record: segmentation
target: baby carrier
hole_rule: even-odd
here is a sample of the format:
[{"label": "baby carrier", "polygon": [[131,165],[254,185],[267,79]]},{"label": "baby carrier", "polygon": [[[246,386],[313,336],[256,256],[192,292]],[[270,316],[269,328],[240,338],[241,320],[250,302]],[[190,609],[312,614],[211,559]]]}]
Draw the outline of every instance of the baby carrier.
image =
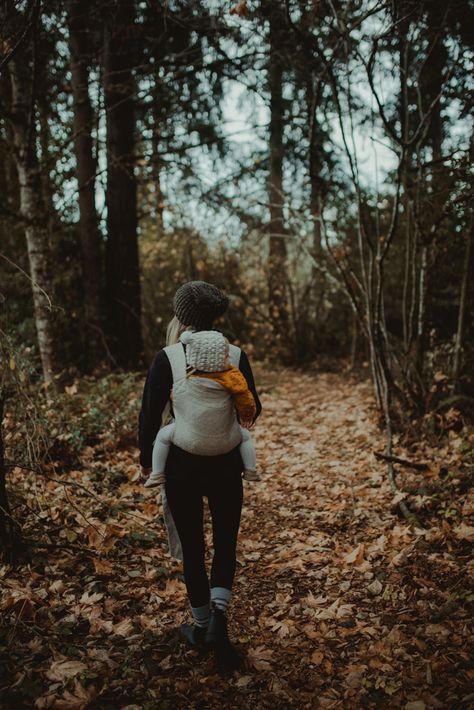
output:
[{"label": "baby carrier", "polygon": [[[173,380],[173,410],[176,428],[173,440],[176,445],[184,450],[197,455],[210,456],[228,453],[240,444],[242,437],[231,395],[222,385],[210,379],[198,376],[186,377],[186,358],[182,343],[178,343],[164,348],[171,365]],[[229,354],[232,365],[238,367],[241,351],[237,346],[229,345]]]}]

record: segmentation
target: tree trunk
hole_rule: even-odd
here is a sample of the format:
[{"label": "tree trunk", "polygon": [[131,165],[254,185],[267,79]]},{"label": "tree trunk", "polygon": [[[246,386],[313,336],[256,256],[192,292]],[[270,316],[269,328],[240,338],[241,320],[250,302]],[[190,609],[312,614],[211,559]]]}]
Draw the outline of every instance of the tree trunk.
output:
[{"label": "tree trunk", "polygon": [[159,77],[155,78],[155,103],[153,113],[153,124],[151,141],[153,154],[152,157],[152,176],[154,188],[154,201],[152,211],[157,228],[158,239],[161,238],[164,232],[164,221],[163,217],[164,207],[164,198],[161,183],[161,173],[162,169],[160,135],[161,125],[165,117],[165,113],[161,103],[163,101]]},{"label": "tree trunk", "polygon": [[95,185],[97,162],[93,152],[92,130],[94,122],[94,114],[88,91],[89,78],[87,57],[88,47],[86,18],[92,7],[91,3],[78,0],[71,0],[68,4],[69,26],[69,42],[71,57],[71,77],[74,111],[74,120],[73,124],[75,147],[76,167],[79,195],[79,221],[78,226],[82,255],[82,266],[84,297],[84,314],[86,326],[86,335],[85,342],[87,367],[92,368],[99,363],[103,350],[101,334],[104,325],[103,310],[103,271],[101,242],[95,200]]},{"label": "tree trunk", "polygon": [[44,379],[47,384],[54,383],[54,375],[58,372],[59,358],[59,340],[52,305],[54,300],[52,270],[52,257],[48,224],[48,217],[42,194],[39,163],[36,151],[35,84],[35,60],[32,52],[30,61],[27,53],[12,59],[8,65],[12,92],[12,124],[14,152],[20,187],[20,211],[26,225],[25,230],[34,302],[34,312]]},{"label": "tree trunk", "polygon": [[137,209],[136,182],[134,174],[134,139],[135,121],[134,110],[135,86],[132,70],[134,63],[134,0],[116,0],[107,6],[104,34],[104,81],[107,135],[107,186],[106,193],[107,215],[106,275],[108,324],[112,351],[118,363],[124,367],[134,367],[138,364],[142,350],[140,319],[141,306],[140,301],[139,269],[137,235]]},{"label": "tree trunk", "polygon": [[350,369],[352,370],[355,368],[358,342],[359,328],[358,318],[356,313],[353,313],[352,330],[351,334],[350,355]]},{"label": "tree trunk", "polygon": [[4,453],[3,433],[2,428],[6,395],[4,389],[0,389],[0,551],[3,561],[10,564],[14,562],[21,545],[21,534],[20,527],[11,515],[6,487],[6,469]]},{"label": "tree trunk", "polygon": [[[317,262],[321,254],[321,224],[320,220],[321,212],[321,179],[317,164],[318,156],[318,145],[317,118],[316,114],[317,106],[317,98],[313,83],[313,79],[311,76],[307,83],[306,90],[306,103],[307,107],[309,135],[308,134],[309,152],[310,201],[310,207],[313,224],[313,256]],[[313,267],[313,274],[317,279],[316,269]]]},{"label": "tree trunk", "polygon": [[312,221],[312,255],[314,260],[312,265],[311,276],[312,287],[310,297],[312,316],[316,329],[321,321],[321,316],[324,312],[325,285],[326,286],[323,262],[321,216],[323,201],[323,181],[321,177],[321,151],[320,134],[318,130],[317,115],[317,109],[321,92],[315,90],[314,79],[311,75],[306,84],[306,105],[308,124],[308,141],[309,147],[308,160],[308,168],[310,184],[310,210]]},{"label": "tree trunk", "polygon": [[268,69],[268,81],[270,93],[270,137],[269,142],[270,164],[268,188],[270,219],[269,254],[269,300],[270,318],[280,332],[287,332],[288,320],[288,284],[287,253],[283,209],[283,161],[284,151],[283,142],[284,116],[282,91],[283,77],[282,34],[284,19],[283,14],[271,9],[269,14],[270,40],[270,49]]},{"label": "tree trunk", "polygon": [[424,74],[421,78],[421,86],[426,105],[425,110],[434,102],[431,110],[428,134],[428,139],[432,152],[433,165],[432,182],[432,189],[433,193],[432,208],[435,212],[442,210],[444,201],[441,197],[444,185],[442,146],[444,133],[444,120],[442,116],[441,95],[445,79],[444,75],[448,54],[445,44],[446,26],[446,7],[444,3],[433,3],[427,5],[428,36],[430,43],[430,51],[429,60],[426,64]]},{"label": "tree trunk", "polygon": [[51,173],[51,156],[49,148],[53,141],[49,125],[48,118],[50,108],[43,97],[38,97],[37,106],[37,125],[39,152],[39,171],[41,182],[41,189],[45,211],[48,216],[48,222],[47,226],[53,258],[59,252],[61,239],[63,228],[59,216],[54,207],[54,202],[55,188]]},{"label": "tree trunk", "polygon": [[6,474],[4,456],[3,433],[2,427],[4,407],[4,395],[3,390],[0,390],[0,541],[2,552],[4,559],[8,554],[8,550],[11,546],[10,536],[8,530],[8,517],[10,513],[6,488]]},{"label": "tree trunk", "polygon": [[[444,208],[444,183],[442,150],[443,134],[443,121],[440,100],[444,82],[444,70],[447,59],[447,51],[444,43],[446,10],[443,4],[434,3],[428,7],[427,17],[430,56],[425,68],[425,74],[421,76],[420,83],[425,103],[423,111],[431,110],[427,140],[432,152],[433,167],[430,200],[430,220],[432,225],[437,222]],[[420,382],[423,382],[425,353],[429,320],[430,297],[431,293],[430,270],[432,263],[433,244],[436,240],[437,230],[429,230],[426,226],[421,237],[418,320],[416,350],[416,365]]]},{"label": "tree trunk", "polygon": [[[409,309],[410,277],[412,272],[410,268],[411,260],[416,258],[416,246],[412,250],[412,226],[409,187],[409,172],[410,158],[407,154],[404,163],[401,178],[403,192],[402,196],[405,232],[404,271],[402,306],[403,338],[405,353],[408,353],[410,343],[413,335],[409,327]],[[410,122],[408,90],[409,45],[407,41],[410,25],[409,19],[405,18],[399,25],[398,47],[400,92],[399,97],[399,111],[402,141],[407,145],[410,131]]]},{"label": "tree trunk", "polygon": [[462,355],[462,351],[464,339],[464,329],[466,312],[468,300],[467,296],[468,292],[472,241],[472,233],[474,229],[474,219],[467,235],[467,241],[466,245],[461,286],[457,330],[455,344],[453,367],[452,375],[453,381],[453,391],[456,392],[459,386],[459,380],[461,369]]}]

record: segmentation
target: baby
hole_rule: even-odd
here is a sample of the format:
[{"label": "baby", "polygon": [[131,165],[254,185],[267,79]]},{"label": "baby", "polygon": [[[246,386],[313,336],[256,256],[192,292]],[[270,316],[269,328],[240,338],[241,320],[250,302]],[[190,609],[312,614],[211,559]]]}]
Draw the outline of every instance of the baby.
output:
[{"label": "baby", "polygon": [[[242,438],[239,448],[244,467],[243,479],[249,481],[257,481],[261,479],[256,470],[256,455],[252,440],[248,429],[251,425],[256,412],[255,402],[244,377],[238,368],[232,365],[229,356],[229,343],[222,333],[215,331],[201,331],[197,332],[185,331],[180,339],[186,346],[187,378],[209,378],[231,393],[233,405],[238,413]],[[174,439],[176,424],[172,422],[159,430],[155,439],[152,456],[152,472],[144,485],[148,487],[163,485],[165,481],[165,467],[170,446]],[[202,397],[206,397],[206,388],[202,389]]]}]

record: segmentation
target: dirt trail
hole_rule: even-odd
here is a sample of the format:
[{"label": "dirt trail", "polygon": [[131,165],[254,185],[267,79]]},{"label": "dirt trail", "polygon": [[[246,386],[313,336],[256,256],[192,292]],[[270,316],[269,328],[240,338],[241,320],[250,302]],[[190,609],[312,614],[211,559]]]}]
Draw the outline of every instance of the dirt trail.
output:
[{"label": "dirt trail", "polygon": [[464,574],[463,561],[437,551],[442,535],[412,529],[392,512],[392,497],[383,466],[374,459],[373,452],[384,448],[383,435],[377,426],[371,386],[348,377],[326,373],[316,377],[286,372],[278,385],[263,396],[264,412],[255,437],[266,476],[253,492],[248,489],[242,527],[241,558],[243,567],[236,584],[237,610],[234,627],[245,626],[246,603],[250,605],[258,634],[249,630],[252,641],[248,654],[254,666],[267,673],[266,683],[251,673],[239,681],[252,696],[252,688],[261,687],[263,707],[406,707],[412,710],[474,704],[474,697],[468,692],[474,676],[470,669],[472,645],[472,616],[460,607],[449,608],[450,589],[470,590]]},{"label": "dirt trail", "polygon": [[[165,536],[154,494],[145,493],[136,478],[136,449],[114,453],[115,488],[103,483],[103,464],[92,449],[84,455],[85,472],[72,472],[69,478],[94,491],[93,499],[79,488],[68,488],[68,502],[75,495],[67,524],[75,533],[75,551],[51,551],[47,566],[36,560],[28,589],[31,617],[14,628],[18,652],[11,654],[8,669],[15,688],[6,698],[21,698],[26,707],[49,708],[240,708],[408,708],[469,707],[473,677],[469,646],[472,642],[467,556],[464,539],[459,549],[437,528],[413,529],[391,512],[391,498],[383,466],[374,459],[373,451],[383,449],[383,437],[377,426],[370,385],[341,374],[304,374],[283,370],[263,378],[263,414],[254,432],[263,481],[246,484],[236,579],[230,617],[230,634],[247,657],[245,669],[228,678],[218,676],[212,658],[197,655],[182,645],[175,628],[188,617],[180,565],[167,557]],[[22,598],[25,570],[4,570],[0,574],[9,586],[2,606]],[[48,483],[42,493],[52,515],[60,519],[65,503],[62,487]]]}]

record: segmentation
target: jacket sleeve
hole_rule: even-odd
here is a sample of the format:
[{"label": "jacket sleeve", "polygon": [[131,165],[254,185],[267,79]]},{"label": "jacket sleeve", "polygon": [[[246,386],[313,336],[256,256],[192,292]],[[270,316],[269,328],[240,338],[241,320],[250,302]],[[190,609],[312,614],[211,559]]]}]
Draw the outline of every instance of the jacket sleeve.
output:
[{"label": "jacket sleeve", "polygon": [[234,394],[234,401],[239,417],[239,421],[254,421],[256,414],[256,408],[253,396],[247,387],[245,390]]},{"label": "jacket sleeve", "polygon": [[262,406],[256,390],[253,374],[248,358],[245,352],[242,350],[240,355],[239,368],[245,378],[247,382],[248,387],[253,396],[255,403],[256,408],[256,412],[254,418],[254,422],[260,414],[262,409]]},{"label": "jacket sleeve", "polygon": [[141,410],[139,416],[139,434],[140,464],[145,467],[151,467],[153,442],[160,427],[163,410],[170,398],[173,381],[171,366],[165,351],[160,350],[155,356],[149,369],[144,387]]},{"label": "jacket sleeve", "polygon": [[234,402],[240,421],[250,422],[254,420],[256,413],[256,407],[254,398],[248,387],[247,381],[239,368],[234,368],[224,372],[222,382],[227,389],[232,393]]}]

